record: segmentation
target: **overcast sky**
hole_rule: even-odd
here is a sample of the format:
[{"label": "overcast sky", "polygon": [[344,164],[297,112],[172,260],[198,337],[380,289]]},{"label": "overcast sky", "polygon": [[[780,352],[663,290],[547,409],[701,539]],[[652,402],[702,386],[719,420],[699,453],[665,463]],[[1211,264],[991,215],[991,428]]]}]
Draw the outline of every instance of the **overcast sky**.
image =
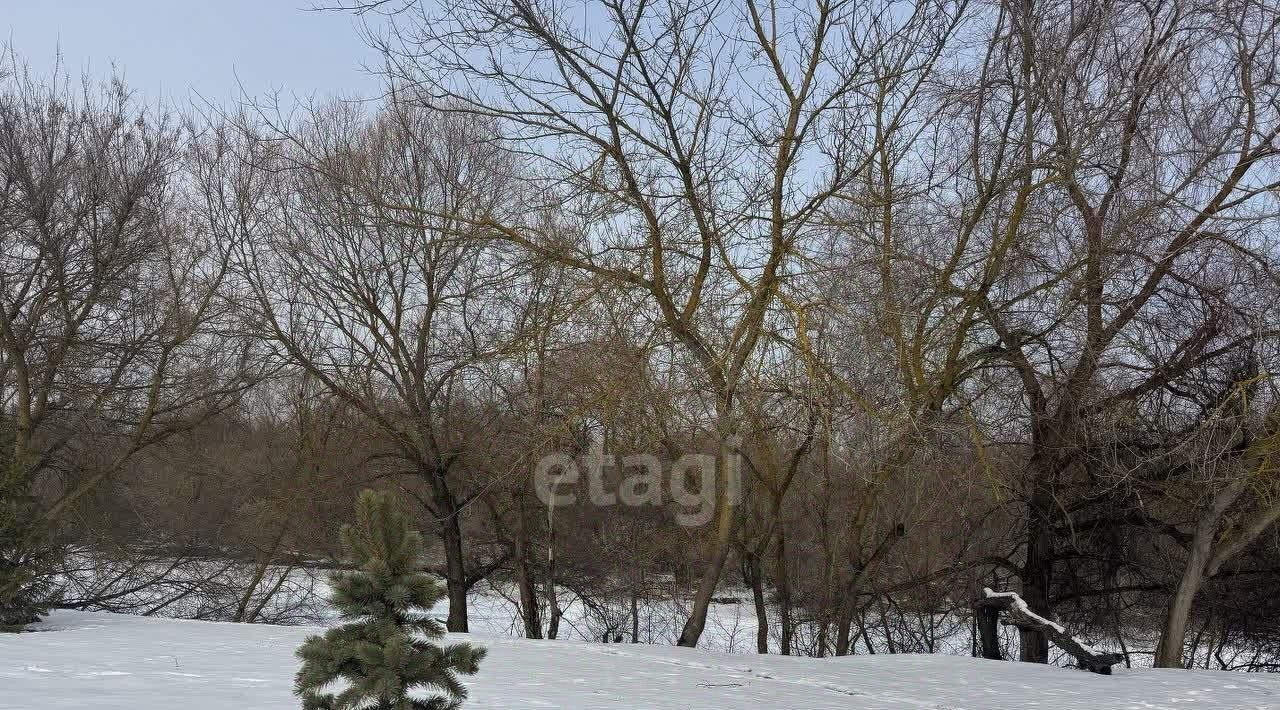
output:
[{"label": "overcast sky", "polygon": [[108,76],[114,63],[121,70],[130,85],[148,99],[184,100],[194,92],[219,102],[240,95],[239,84],[255,96],[276,88],[293,95],[368,94],[376,90],[379,81],[360,68],[373,57],[359,38],[354,18],[344,13],[304,11],[314,2],[307,0],[0,0],[0,42],[11,46],[38,74],[50,70],[60,49],[67,73],[78,74],[84,68],[96,77]]}]

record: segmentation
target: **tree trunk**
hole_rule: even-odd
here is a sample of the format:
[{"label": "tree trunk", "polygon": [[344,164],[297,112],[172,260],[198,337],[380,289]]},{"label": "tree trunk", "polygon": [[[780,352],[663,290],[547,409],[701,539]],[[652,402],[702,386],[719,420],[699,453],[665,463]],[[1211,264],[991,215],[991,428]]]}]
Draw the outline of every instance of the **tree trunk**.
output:
[{"label": "tree trunk", "polygon": [[980,604],[975,608],[975,621],[980,642],[981,657],[994,660],[1003,660],[999,647],[998,624],[999,609],[993,606]]},{"label": "tree trunk", "polygon": [[[1050,599],[1050,586],[1053,562],[1052,555],[1053,542],[1050,520],[1052,501],[1048,494],[1036,491],[1029,504],[1027,523],[1026,558],[1022,573],[1022,597],[1033,613],[1045,618],[1052,618]],[[1035,628],[1019,628],[1020,660],[1026,662],[1047,663],[1049,659],[1049,641],[1045,634]]]},{"label": "tree trunk", "polygon": [[753,600],[757,623],[756,645],[758,654],[768,654],[768,620],[764,589],[764,582],[761,561],[759,555],[752,551],[743,548],[741,552],[744,558],[743,563],[744,581],[752,590]]},{"label": "tree trunk", "polygon": [[446,572],[445,577],[449,607],[446,625],[448,632],[468,632],[467,583],[459,512],[456,501],[450,492],[442,486],[437,486],[435,498],[437,512],[442,517],[440,535],[444,549],[446,561]]},{"label": "tree trunk", "polygon": [[1166,612],[1161,638],[1156,650],[1154,666],[1161,668],[1183,668],[1182,661],[1187,624],[1194,599],[1202,583],[1204,569],[1208,558],[1210,541],[1201,542],[1197,535],[1188,561]]},{"label": "tree trunk", "polygon": [[837,606],[836,625],[837,634],[835,643],[834,656],[840,656],[848,655],[851,643],[850,638],[854,607],[852,595],[847,593],[840,598]]},{"label": "tree trunk", "polygon": [[[852,643],[851,630],[858,594],[869,571],[869,567],[865,565],[855,570],[836,606],[837,616],[836,615],[837,635],[835,649],[835,656],[849,655]],[[886,638],[890,634],[887,624],[885,628]],[[892,653],[892,639],[887,639]],[[882,615],[882,619],[887,619],[887,615]]]},{"label": "tree trunk", "polygon": [[558,593],[555,585],[556,569],[556,545],[555,508],[554,504],[548,504],[548,511],[547,575],[544,588],[548,609],[548,617],[547,638],[551,640],[557,639],[559,624],[562,614],[558,601]]},{"label": "tree trunk", "polygon": [[1210,566],[1216,530],[1223,514],[1231,506],[1244,490],[1244,478],[1234,481],[1215,496],[1209,510],[1204,513],[1198,522],[1181,578],[1166,611],[1161,638],[1157,647],[1154,662],[1154,667],[1171,668],[1181,668],[1187,626],[1193,602]]},{"label": "tree trunk", "polygon": [[513,563],[516,574],[520,600],[520,609],[526,638],[542,639],[542,632],[538,598],[532,571],[528,559],[527,515],[523,495],[518,493],[513,497],[516,510],[515,531],[515,541],[513,553]]},{"label": "tree trunk", "polygon": [[783,656],[791,654],[793,632],[792,621],[791,596],[786,559],[786,538],[780,524],[775,552],[775,575],[774,584],[778,598],[780,629],[780,652]]},{"label": "tree trunk", "polygon": [[639,643],[639,606],[638,602],[639,592],[639,587],[633,583],[631,591],[630,604],[631,626],[631,643]]},{"label": "tree trunk", "polygon": [[705,627],[708,610],[717,585],[721,577],[732,542],[738,507],[735,493],[731,493],[731,487],[737,484],[732,480],[737,474],[734,465],[736,452],[727,440],[721,443],[717,466],[717,510],[716,527],[711,544],[711,554],[704,567],[694,599],[690,614],[677,641],[678,646],[692,647],[696,646]]},{"label": "tree trunk", "polygon": [[877,599],[877,605],[879,608],[879,613],[882,629],[885,637],[886,651],[890,654],[894,654],[898,652],[894,641],[892,630],[889,626],[888,611],[892,608],[891,604],[887,606]]},{"label": "tree trunk", "polygon": [[[250,579],[240,599],[233,617],[232,622],[247,622],[252,623],[257,614],[249,615],[249,605],[258,586],[262,582],[282,544],[291,522],[292,516],[292,510],[290,510],[274,536],[270,547],[261,552]],[[258,606],[258,611],[271,598],[269,593]]]},{"label": "tree trunk", "polygon": [[[1182,577],[1167,610],[1162,634],[1155,658],[1155,667],[1182,667],[1182,653],[1188,619],[1196,595],[1205,580],[1217,574],[1223,564],[1244,550],[1280,519],[1280,503],[1262,507],[1237,526],[1232,526],[1225,534],[1225,539],[1219,540],[1218,528],[1228,509],[1238,501],[1248,488],[1252,476],[1239,475],[1214,496],[1210,509],[1204,513],[1198,522]],[[1270,455],[1265,453],[1260,459],[1258,473],[1269,465]],[[1254,444],[1258,446],[1270,446],[1273,439],[1270,437]]]}]

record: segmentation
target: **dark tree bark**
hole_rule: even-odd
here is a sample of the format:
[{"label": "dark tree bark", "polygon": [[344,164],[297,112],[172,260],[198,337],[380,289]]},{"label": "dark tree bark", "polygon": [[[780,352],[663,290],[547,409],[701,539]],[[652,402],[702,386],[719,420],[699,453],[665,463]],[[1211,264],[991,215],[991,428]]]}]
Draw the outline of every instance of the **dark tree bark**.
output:
[{"label": "dark tree bark", "polygon": [[513,553],[513,564],[515,569],[520,599],[520,610],[526,638],[541,639],[542,633],[539,602],[532,570],[528,557],[528,523],[523,494],[519,492],[514,496],[515,518],[515,539]]},{"label": "dark tree bark", "polygon": [[786,562],[787,549],[785,533],[780,524],[775,552],[775,577],[774,584],[778,600],[780,628],[780,654],[785,655],[790,655],[792,650],[792,642],[794,633],[793,624],[791,591],[788,568]]},{"label": "dark tree bark", "polygon": [[768,631],[769,625],[767,608],[764,590],[764,578],[761,560],[759,555],[743,546],[741,550],[744,582],[752,589],[753,603],[757,621],[756,645],[758,654],[768,654]]},{"label": "dark tree bark", "polygon": [[456,500],[449,490],[441,484],[437,484],[434,499],[440,527],[440,537],[443,544],[446,560],[445,577],[449,607],[446,625],[449,632],[468,632],[467,592],[469,587],[467,579],[459,507]]}]

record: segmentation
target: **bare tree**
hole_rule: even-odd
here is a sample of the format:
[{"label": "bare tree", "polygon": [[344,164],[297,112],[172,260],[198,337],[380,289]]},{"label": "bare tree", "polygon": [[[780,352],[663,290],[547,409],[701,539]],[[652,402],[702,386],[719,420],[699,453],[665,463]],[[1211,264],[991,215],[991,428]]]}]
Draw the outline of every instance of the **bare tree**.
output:
[{"label": "bare tree", "polygon": [[[1199,480],[1196,485],[1182,477],[1176,479],[1180,495],[1170,492],[1170,498],[1182,498],[1188,492],[1203,495],[1207,505],[1192,506],[1196,513],[1183,568],[1164,615],[1163,626],[1155,657],[1156,667],[1183,668],[1186,637],[1193,604],[1201,587],[1235,557],[1241,555],[1280,519],[1280,501],[1274,483],[1279,440],[1273,392],[1262,391],[1259,385],[1265,378],[1254,372],[1246,381],[1232,384],[1233,388],[1196,437],[1197,443],[1188,447],[1198,457],[1188,469]],[[1259,415],[1249,411],[1260,406],[1266,409]]]},{"label": "bare tree", "polygon": [[[1097,473],[1106,447],[1094,429],[1112,412],[1177,393],[1176,382],[1194,369],[1275,334],[1263,324],[1274,320],[1247,315],[1249,282],[1237,279],[1249,271],[1218,268],[1241,259],[1258,264],[1271,263],[1275,255],[1255,251],[1254,227],[1274,213],[1274,175],[1280,119],[1274,63],[1277,11],[1263,2],[1222,5],[1064,3],[1008,3],[1001,21],[1007,23],[1009,80],[1022,101],[1018,112],[1029,147],[1024,154],[1046,178],[1028,199],[1015,261],[995,290],[980,282],[983,316],[1021,385],[1030,436],[1026,468],[1027,534],[1022,574],[1023,596],[1035,612],[1049,614],[1056,553],[1055,528],[1085,510],[1078,502],[1064,503],[1065,485]],[[1029,630],[1021,640],[1024,660],[1047,659],[1045,638]]]},{"label": "bare tree", "polygon": [[78,86],[58,74],[43,80],[17,65],[0,92],[0,406],[12,423],[12,458],[40,494],[44,519],[54,524],[147,449],[230,405],[257,378],[248,341],[229,332],[233,319],[223,292],[230,250],[210,237],[194,212],[184,180],[188,168],[184,130],[171,113],[138,105],[118,79],[100,87],[86,80]]},{"label": "bare tree", "polygon": [[[509,284],[514,267],[499,251],[468,238],[461,228],[501,199],[508,170],[494,155],[493,137],[482,122],[393,103],[371,119],[352,106],[336,104],[310,113],[306,125],[241,125],[242,134],[228,137],[225,166],[210,173],[206,187],[228,238],[244,244],[236,262],[252,304],[257,332],[276,348],[278,357],[314,377],[327,391],[373,423],[384,438],[382,451],[372,454],[370,464],[386,461],[379,475],[423,487],[420,500],[443,543],[450,609],[448,629],[468,630],[466,592],[497,563],[469,564],[464,547],[464,518],[474,499],[485,492],[465,468],[469,442],[484,428],[482,373],[478,364],[503,352],[517,336],[497,295]],[[388,214],[369,194],[385,201],[417,208]]]},{"label": "bare tree", "polygon": [[[899,124],[958,20],[958,8],[949,3],[922,2],[900,13],[874,3],[846,2],[762,6],[751,1],[740,9],[713,4],[588,3],[576,9],[537,2],[494,2],[479,0],[436,10],[423,3],[397,14],[389,36],[371,38],[382,51],[393,83],[414,87],[423,101],[439,109],[496,119],[545,200],[529,205],[535,214],[554,213],[561,228],[549,232],[536,222],[483,214],[473,224],[488,234],[643,293],[659,321],[695,363],[715,403],[708,427],[723,441],[718,474],[719,507],[704,568],[680,644],[695,645],[704,628],[707,609],[730,549],[737,512],[728,465],[740,425],[737,399],[747,365],[761,340],[764,322],[789,271],[798,241],[811,231],[814,217],[872,161],[858,117],[860,110],[892,97],[900,106],[888,122]],[[579,25],[578,11],[591,18],[593,29]]]}]

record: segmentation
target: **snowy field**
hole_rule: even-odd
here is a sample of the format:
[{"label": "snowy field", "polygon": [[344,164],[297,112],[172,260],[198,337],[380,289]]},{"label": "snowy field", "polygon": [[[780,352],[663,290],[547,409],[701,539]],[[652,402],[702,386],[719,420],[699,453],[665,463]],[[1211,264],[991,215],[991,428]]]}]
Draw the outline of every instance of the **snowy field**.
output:
[{"label": "snowy field", "polygon": [[[474,633],[466,638],[490,648],[479,674],[468,681],[472,696],[464,708],[650,708],[667,710],[732,708],[974,710],[1051,708],[1209,710],[1280,709],[1280,675],[1120,668],[1110,677],[1054,667],[938,655],[868,655],[820,659],[743,655],[661,646],[525,640]],[[55,613],[32,634],[0,634],[0,708],[7,710],[172,710],[280,710],[299,707],[290,690],[297,663],[292,651],[315,628],[217,623],[64,611]]]}]

